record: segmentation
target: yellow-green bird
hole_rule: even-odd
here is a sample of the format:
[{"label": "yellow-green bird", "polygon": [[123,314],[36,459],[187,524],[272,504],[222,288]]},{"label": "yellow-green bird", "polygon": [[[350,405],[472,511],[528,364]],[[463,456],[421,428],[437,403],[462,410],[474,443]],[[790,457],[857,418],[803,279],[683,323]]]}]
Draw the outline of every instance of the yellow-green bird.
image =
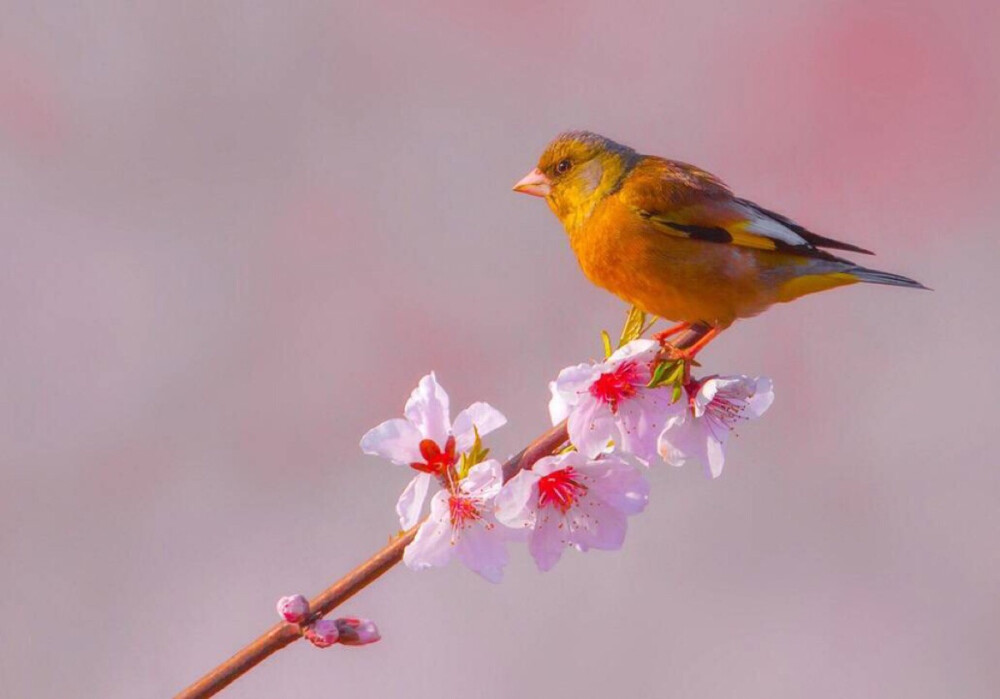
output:
[{"label": "yellow-green bird", "polygon": [[661,341],[685,328],[698,331],[698,340],[681,355],[690,358],[737,319],[754,316],[777,302],[787,302],[810,293],[861,282],[926,289],[921,283],[900,275],[869,269],[827,252],[822,248],[869,254],[868,250],[810,232],[788,218],[734,195],[719,178],[693,165],[644,154],[599,135],[582,130],[560,134],[544,151],[535,169],[514,185],[514,191],[543,197],[565,228],[572,247],[587,278],[648,313],[680,323],[659,335]]}]

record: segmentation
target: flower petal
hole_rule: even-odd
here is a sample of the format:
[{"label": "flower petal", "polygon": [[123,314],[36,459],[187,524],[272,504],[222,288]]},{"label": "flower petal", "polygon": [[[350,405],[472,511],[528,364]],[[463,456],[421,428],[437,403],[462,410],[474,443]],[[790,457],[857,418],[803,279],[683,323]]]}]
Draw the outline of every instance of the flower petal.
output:
[{"label": "flower petal", "polygon": [[465,452],[473,446],[476,430],[482,437],[508,423],[506,417],[486,402],[476,402],[458,414],[452,425],[452,432],[456,438],[457,452]]},{"label": "flower petal", "polygon": [[638,468],[616,457],[605,457],[595,463],[577,468],[580,473],[592,478],[587,483],[593,495],[603,501],[613,508],[627,515],[633,515],[642,512],[648,503],[650,488],[648,480]]},{"label": "flower petal", "polygon": [[665,427],[658,440],[658,452],[665,462],[674,466],[682,466],[690,459],[700,460],[707,464],[707,456],[704,451],[707,437],[707,429],[704,424],[693,416],[690,410],[686,409],[679,414],[668,419]]},{"label": "flower petal", "polygon": [[396,507],[396,511],[399,517],[401,528],[405,530],[415,525],[419,519],[432,479],[431,475],[426,473],[420,473],[412,479],[398,499]]},{"label": "flower petal", "polygon": [[570,410],[570,406],[563,395],[558,391],[556,381],[551,381],[549,385],[551,396],[548,406],[551,420],[553,425],[557,424],[568,417]]},{"label": "flower petal", "polygon": [[406,465],[416,461],[423,461],[419,449],[419,443],[422,438],[421,432],[407,420],[396,418],[384,422],[368,431],[363,437],[360,443],[363,453],[379,456],[390,460],[397,464]]},{"label": "flower petal", "polygon": [[455,546],[455,555],[463,564],[489,581],[495,583],[500,582],[509,557],[505,537],[505,530],[492,522],[485,520],[461,530]]},{"label": "flower petal", "polygon": [[605,362],[605,366],[616,364],[628,359],[637,358],[645,358],[640,356],[649,353],[649,359],[652,359],[659,347],[659,343],[653,340],[647,339],[637,339],[628,343],[611,354]]},{"label": "flower petal", "polygon": [[431,516],[419,527],[415,540],[404,549],[403,561],[406,566],[414,570],[420,570],[432,567],[442,567],[448,563],[452,554],[452,529],[447,501],[448,493],[442,489],[433,497],[431,503]]},{"label": "flower petal", "polygon": [[583,552],[590,548],[606,550],[617,550],[623,545],[627,527],[626,515],[594,495],[589,494],[567,513],[567,520],[570,531],[570,542]]},{"label": "flower petal", "polygon": [[535,528],[532,532],[528,547],[530,553],[534,559],[539,570],[548,572],[558,561],[567,546],[565,518],[562,513],[547,508],[540,516]]},{"label": "flower petal", "polygon": [[748,400],[748,410],[754,419],[759,417],[772,405],[774,398],[773,385],[771,379],[764,377],[757,377],[753,396]]},{"label": "flower petal", "polygon": [[496,459],[489,459],[471,468],[467,476],[461,481],[460,488],[466,495],[485,500],[491,500],[499,493],[503,483],[502,465]]},{"label": "flower petal", "polygon": [[554,382],[550,385],[554,393],[558,393],[569,407],[575,406],[583,396],[588,395],[590,386],[601,375],[600,365],[586,364],[579,364],[562,369]]},{"label": "flower petal", "polygon": [[584,455],[590,458],[594,458],[605,451],[610,440],[614,439],[618,432],[609,409],[591,396],[586,395],[571,413],[568,419],[568,434],[573,445]]},{"label": "flower petal", "polygon": [[671,403],[671,388],[646,389],[639,389],[637,396],[620,404],[616,417],[616,421],[620,435],[620,444],[622,449],[647,463],[657,456],[657,444],[659,436],[663,430],[667,419],[683,410],[684,406],[681,402]]},{"label": "flower petal", "polygon": [[432,372],[422,378],[408,400],[404,410],[404,416],[418,428],[423,436],[432,440],[440,445],[444,445],[451,430],[449,398],[445,390],[438,384],[435,373]]},{"label": "flower petal", "polygon": [[495,515],[502,524],[514,528],[532,528],[536,520],[538,495],[537,484],[541,476],[532,470],[522,470],[503,486],[495,500]]},{"label": "flower petal", "polygon": [[705,449],[706,455],[704,459],[712,477],[716,478],[720,476],[723,470],[725,460],[724,447],[724,443],[708,434],[706,442]]}]

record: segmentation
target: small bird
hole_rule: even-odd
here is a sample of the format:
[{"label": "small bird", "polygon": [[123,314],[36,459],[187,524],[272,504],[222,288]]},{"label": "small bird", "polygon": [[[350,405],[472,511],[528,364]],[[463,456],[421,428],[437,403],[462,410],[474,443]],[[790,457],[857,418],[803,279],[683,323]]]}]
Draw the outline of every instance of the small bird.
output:
[{"label": "small bird", "polygon": [[513,191],[543,197],[564,226],[582,269],[591,281],[648,313],[679,323],[656,335],[661,342],[685,329],[695,331],[697,340],[678,355],[688,360],[737,319],[755,316],[777,302],[788,302],[810,293],[861,282],[927,289],[908,277],[866,268],[823,250],[828,249],[872,255],[868,250],[813,233],[788,218],[735,195],[719,178],[690,164],[639,153],[608,138],[583,130],[561,133],[544,151],[535,169],[514,185]]}]

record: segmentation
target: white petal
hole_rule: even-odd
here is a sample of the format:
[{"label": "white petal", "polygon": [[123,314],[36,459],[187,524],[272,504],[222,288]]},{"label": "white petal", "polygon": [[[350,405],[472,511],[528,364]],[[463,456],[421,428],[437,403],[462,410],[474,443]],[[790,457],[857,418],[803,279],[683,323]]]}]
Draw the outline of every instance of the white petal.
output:
[{"label": "white petal", "polygon": [[704,381],[694,397],[693,404],[695,417],[701,418],[705,410],[720,388],[720,380],[717,378],[711,378]]},{"label": "white petal", "polygon": [[485,519],[462,530],[455,546],[455,554],[460,561],[469,568],[491,582],[498,583],[502,578],[504,568],[508,561],[508,555],[505,536],[505,529]]},{"label": "white petal", "polygon": [[551,394],[551,398],[548,405],[551,420],[553,425],[557,424],[568,417],[570,410],[570,406],[563,395],[557,389],[555,381],[549,383],[549,387]]},{"label": "white petal", "polygon": [[503,414],[485,402],[476,402],[458,414],[452,426],[452,432],[456,438],[457,452],[464,452],[471,448],[474,442],[476,429],[481,437],[503,426],[508,421]]},{"label": "white petal", "polygon": [[570,467],[578,467],[586,464],[588,461],[580,452],[571,451],[559,455],[544,457],[540,459],[531,467],[531,471],[539,476],[545,476],[555,471]]},{"label": "white petal", "polygon": [[766,377],[757,377],[754,395],[748,400],[748,410],[754,418],[760,417],[771,405],[774,399],[773,385],[771,380]]},{"label": "white petal", "polygon": [[671,403],[671,389],[658,388],[656,389],[640,389],[638,395],[621,403],[615,418],[621,436],[620,443],[623,450],[632,454],[648,463],[657,456],[657,441],[666,424],[667,419],[683,410],[683,402]]},{"label": "white petal", "polygon": [[587,494],[567,514],[571,541],[582,551],[592,548],[607,550],[615,550],[622,547],[627,529],[627,520],[624,514],[595,496]]},{"label": "white petal", "polygon": [[627,359],[634,358],[639,358],[646,359],[642,355],[649,355],[648,359],[652,359],[659,347],[659,343],[653,340],[645,339],[638,339],[630,342],[617,350],[606,360],[605,365],[615,365]]},{"label": "white petal", "polygon": [[618,432],[611,414],[607,406],[588,395],[573,410],[568,419],[568,434],[573,445],[583,454],[592,459],[606,450],[608,442],[614,438]]},{"label": "white petal", "polygon": [[503,483],[502,465],[496,460],[489,459],[471,468],[466,478],[462,480],[460,487],[463,493],[484,500],[491,500],[499,493]]},{"label": "white petal", "polygon": [[403,563],[413,570],[419,570],[431,567],[441,567],[447,564],[453,552],[452,539],[453,530],[451,524],[447,501],[448,493],[442,489],[433,497],[431,503],[431,516],[419,527],[415,540],[404,549]]},{"label": "white petal", "polygon": [[532,531],[528,548],[538,567],[541,571],[549,571],[560,558],[567,545],[566,535],[568,532],[563,514],[551,508],[546,508],[544,512],[540,514],[536,528]]},{"label": "white petal", "polygon": [[689,410],[684,410],[681,414],[668,419],[664,430],[661,434],[658,441],[658,452],[665,462],[674,466],[682,466],[689,460],[693,459],[707,461],[704,457],[705,448],[706,432],[703,422],[694,417]]},{"label": "white petal", "polygon": [[725,458],[724,451],[724,443],[711,436],[707,436],[705,451],[706,455],[705,460],[712,477],[716,478],[721,475],[724,465]]},{"label": "white petal", "polygon": [[714,377],[704,381],[694,398],[695,416],[700,418],[711,401],[718,396],[732,402],[744,402],[753,395],[757,380],[741,375],[739,376],[728,376]]},{"label": "white petal", "polygon": [[423,461],[419,448],[419,443],[423,437],[420,431],[407,420],[396,418],[385,422],[370,430],[363,436],[360,445],[364,453],[383,457],[402,465]]},{"label": "white petal", "polygon": [[412,393],[406,404],[404,411],[405,417],[418,428],[423,436],[436,442],[440,446],[444,445],[451,430],[449,398],[444,389],[438,383],[433,372],[421,379],[417,387]]},{"label": "white petal", "polygon": [[569,406],[577,405],[581,398],[589,393],[589,388],[600,375],[600,367],[590,364],[579,364],[562,369],[554,383],[554,391],[560,395]]},{"label": "white petal", "polygon": [[401,528],[405,530],[415,525],[420,517],[432,478],[430,474],[418,473],[407,486],[397,501],[396,510],[399,517]]},{"label": "white petal", "polygon": [[606,457],[594,463],[577,469],[582,474],[592,478],[587,483],[592,494],[612,507],[627,515],[637,514],[645,509],[649,498],[650,486],[643,473],[635,467],[615,457]]},{"label": "white petal", "polygon": [[532,470],[522,470],[503,486],[495,500],[495,515],[500,522],[508,527],[529,529],[534,526],[536,519],[538,495],[537,484],[541,476]]}]

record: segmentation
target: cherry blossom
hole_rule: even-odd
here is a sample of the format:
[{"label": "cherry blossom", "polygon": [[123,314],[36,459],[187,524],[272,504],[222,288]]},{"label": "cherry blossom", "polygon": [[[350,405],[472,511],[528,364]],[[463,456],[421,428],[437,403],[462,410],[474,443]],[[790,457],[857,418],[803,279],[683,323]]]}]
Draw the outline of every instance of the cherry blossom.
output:
[{"label": "cherry blossom", "polygon": [[361,440],[361,448],[367,454],[384,457],[399,465],[408,465],[418,472],[400,496],[396,507],[402,529],[408,529],[418,521],[428,492],[434,477],[444,482],[450,469],[458,463],[459,455],[474,446],[476,430],[481,437],[506,424],[506,418],[497,410],[485,402],[475,402],[462,411],[451,422],[449,397],[432,372],[422,378],[405,405],[404,417],[388,420],[367,432]]},{"label": "cherry blossom", "polygon": [[727,376],[709,378],[687,387],[688,401],[682,401],[686,408],[668,419],[659,440],[658,451],[666,462],[679,467],[692,458],[708,467],[713,478],[721,474],[725,462],[724,448],[730,433],[743,422],[760,417],[770,406],[774,398],[771,379],[764,377]]},{"label": "cherry blossom", "polygon": [[491,582],[499,582],[508,559],[506,544],[510,537],[507,528],[498,526],[493,513],[494,499],[502,486],[502,468],[497,460],[487,460],[471,468],[467,476],[452,490],[441,490],[431,499],[430,514],[418,530],[415,539],[404,551],[403,562],[410,568],[415,570],[445,566],[454,555],[466,566]]},{"label": "cherry blossom", "polygon": [[641,512],[648,502],[649,484],[639,470],[616,454],[608,454],[597,460],[592,460],[578,452],[569,452],[562,455],[542,458],[531,469],[519,472],[502,489],[496,500],[496,515],[498,520],[509,527],[529,529],[529,550],[541,570],[546,571],[553,567],[568,545],[584,552],[590,548],[613,550],[622,547],[627,528],[627,517]]},{"label": "cherry blossom", "polygon": [[655,360],[660,345],[652,340],[635,340],[621,347],[603,362],[596,364],[581,364],[563,369],[550,385],[552,396],[549,407],[553,425],[567,418],[570,441],[582,453],[592,459],[605,451],[610,441],[647,463],[657,455],[657,439],[668,418],[680,412],[681,408],[672,402],[671,388],[646,388],[652,374],[651,366]]}]

